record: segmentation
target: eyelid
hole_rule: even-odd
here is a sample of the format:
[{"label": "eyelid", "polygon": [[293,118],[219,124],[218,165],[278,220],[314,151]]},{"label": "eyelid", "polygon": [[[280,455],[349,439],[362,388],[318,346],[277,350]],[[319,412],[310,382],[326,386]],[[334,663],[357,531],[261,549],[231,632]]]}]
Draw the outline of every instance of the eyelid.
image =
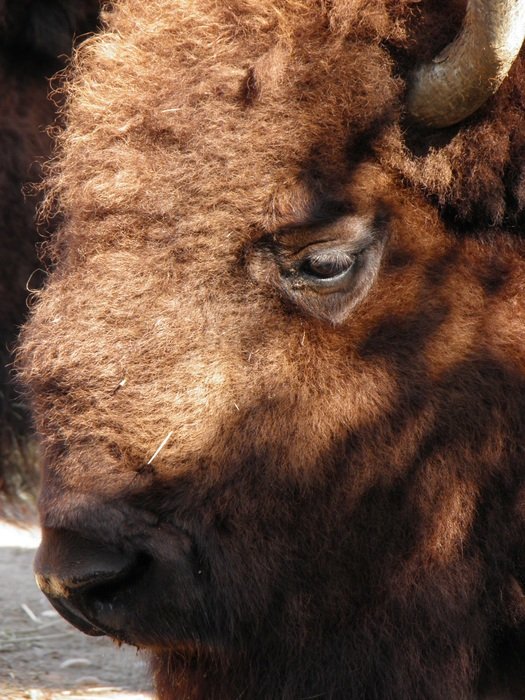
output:
[{"label": "eyelid", "polygon": [[350,263],[353,260],[355,260],[356,254],[343,249],[333,249],[329,250],[316,250],[305,258],[304,261],[313,264],[333,263],[334,265]]},{"label": "eyelid", "polygon": [[300,262],[307,257],[310,257],[316,254],[354,256],[358,256],[377,241],[374,235],[369,234],[354,241],[342,240],[326,240],[310,243],[296,250],[291,256],[293,260]]},{"label": "eyelid", "polygon": [[304,245],[294,250],[294,256],[298,255],[307,249],[316,246],[320,246],[323,244],[331,244],[334,242],[330,239],[325,239],[321,239],[313,241],[310,241]]},{"label": "eyelid", "polygon": [[319,247],[321,249],[326,248],[345,248],[346,251],[357,254],[375,241],[377,233],[374,226],[372,217],[358,217],[354,215],[347,215],[329,224],[281,229],[279,237],[276,233],[273,240],[280,246],[284,254],[294,258],[299,257],[306,249]]}]

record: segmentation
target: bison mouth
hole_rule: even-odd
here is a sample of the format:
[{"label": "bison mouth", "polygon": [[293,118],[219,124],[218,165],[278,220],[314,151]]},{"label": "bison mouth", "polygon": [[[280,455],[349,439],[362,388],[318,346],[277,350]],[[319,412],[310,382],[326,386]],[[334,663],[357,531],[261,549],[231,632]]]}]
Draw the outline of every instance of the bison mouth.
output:
[{"label": "bison mouth", "polygon": [[74,608],[65,600],[47,596],[50,602],[58,613],[68,622],[82,632],[91,636],[103,636],[109,633],[93,625],[79,610]]}]

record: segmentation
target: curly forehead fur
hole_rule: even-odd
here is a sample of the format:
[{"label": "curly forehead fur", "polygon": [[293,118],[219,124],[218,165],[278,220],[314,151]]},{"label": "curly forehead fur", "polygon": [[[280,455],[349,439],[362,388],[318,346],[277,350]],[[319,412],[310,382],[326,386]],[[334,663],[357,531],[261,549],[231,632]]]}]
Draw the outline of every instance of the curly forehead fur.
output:
[{"label": "curly forehead fur", "polygon": [[[47,247],[54,266],[22,336],[21,369],[34,409],[43,452],[43,487],[40,504],[46,547],[65,532],[124,554],[143,554],[151,565],[120,594],[128,601],[114,636],[149,648],[162,700],[295,700],[310,697],[344,700],[464,699],[523,695],[524,531],[525,335],[523,209],[525,62],[522,54],[499,92],[465,123],[435,133],[419,129],[405,115],[404,99],[411,68],[441,51],[460,27],[466,4],[458,0],[119,0],[105,15],[106,29],[79,48],[65,92],[67,127],[59,138],[57,157],[49,166],[47,208],[61,212],[64,223]],[[311,245],[331,246],[363,282],[352,306],[348,294],[311,294],[312,274],[299,265],[327,258],[300,258]]]},{"label": "curly forehead fur", "polygon": [[[77,58],[81,77],[69,89],[71,125],[63,139],[65,156],[54,180],[61,205],[81,216],[83,211],[122,212],[123,205],[154,215],[176,213],[182,219],[185,187],[201,196],[217,196],[216,179],[221,178],[237,204],[235,176],[244,187],[249,176],[258,192],[268,176],[279,179],[279,150],[284,149],[294,157],[298,174],[308,162],[333,160],[333,177],[339,173],[341,154],[334,154],[344,133],[351,137],[345,157],[360,159],[363,140],[374,149],[380,162],[438,202],[444,210],[469,221],[487,218],[492,224],[521,216],[524,204],[522,162],[525,139],[522,115],[525,89],[524,60],[517,60],[510,78],[488,105],[465,125],[427,136],[412,129],[410,143],[405,142],[406,125],[401,121],[406,74],[417,62],[428,60],[448,42],[460,26],[464,2],[339,1],[329,2],[259,2],[193,3],[153,2],[139,12],[133,2],[120,2],[111,18],[111,30],[87,44]],[[239,131],[250,133],[251,149],[263,145],[266,156],[247,169],[248,153],[238,153]],[[193,152],[199,152],[200,170],[184,166],[180,159],[185,153],[190,164]],[[170,194],[172,178],[193,178]],[[290,178],[290,164],[285,163],[281,177]],[[85,176],[79,181],[76,174],[80,169]]]},{"label": "curly forehead fur", "polygon": [[[333,170],[336,175],[342,154],[336,153],[343,133],[351,129],[366,130],[384,109],[389,109],[399,89],[389,70],[391,61],[379,47],[379,37],[370,45],[364,43],[367,34],[377,35],[378,25],[395,31],[384,9],[371,27],[364,14],[357,23],[347,16],[346,21],[364,50],[346,54],[340,48],[346,33],[334,41],[330,20],[335,21],[336,9],[330,13],[320,5],[307,3],[154,3],[139,13],[133,3],[121,3],[112,22],[117,29],[94,41],[79,57],[83,78],[71,88],[71,117],[77,125],[67,132],[62,173],[57,181],[61,204],[66,207],[75,200],[75,216],[98,209],[102,214],[127,209],[154,215],[174,215],[184,220],[188,192],[218,201],[229,196],[235,209],[239,204],[238,190],[245,190],[248,177],[255,193],[249,206],[258,213],[266,205],[268,181],[288,180],[301,173],[307,160],[334,159]],[[238,148],[239,139],[247,137],[262,159]],[[291,173],[290,162],[279,163],[282,149],[291,154],[297,170]],[[79,166],[84,174],[81,185],[68,175]],[[106,143],[101,150],[96,134],[103,127]],[[199,172],[189,165],[199,153]],[[376,92],[368,87],[380,83],[383,89]],[[97,114],[104,113],[103,125],[97,123]],[[181,186],[173,189],[173,177]],[[143,90],[145,80],[152,88]],[[120,66],[115,83],[115,66]]]}]

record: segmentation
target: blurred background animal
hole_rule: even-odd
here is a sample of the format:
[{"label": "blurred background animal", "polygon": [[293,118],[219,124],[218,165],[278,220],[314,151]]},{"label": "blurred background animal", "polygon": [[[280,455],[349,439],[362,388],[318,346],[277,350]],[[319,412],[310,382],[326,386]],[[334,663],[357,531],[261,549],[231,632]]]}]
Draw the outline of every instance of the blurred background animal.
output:
[{"label": "blurred background animal", "polygon": [[0,313],[0,513],[8,507],[8,501],[18,496],[33,497],[37,481],[36,456],[27,411],[12,381],[11,354],[18,330],[26,315],[27,284],[38,285],[41,278],[36,250],[37,232],[35,211],[38,199],[23,188],[40,180],[42,163],[50,154],[51,140],[46,130],[55,120],[56,104],[49,97],[49,79],[64,66],[76,39],[96,28],[99,2],[91,0],[0,0]]}]

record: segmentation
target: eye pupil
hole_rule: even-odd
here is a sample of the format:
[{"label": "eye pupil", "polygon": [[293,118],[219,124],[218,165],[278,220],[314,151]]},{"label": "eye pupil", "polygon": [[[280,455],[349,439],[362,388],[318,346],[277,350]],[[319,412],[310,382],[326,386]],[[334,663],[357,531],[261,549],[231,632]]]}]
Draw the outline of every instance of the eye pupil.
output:
[{"label": "eye pupil", "polygon": [[342,251],[331,251],[326,253],[319,253],[313,254],[306,259],[301,266],[301,270],[307,275],[321,279],[326,279],[335,278],[349,271],[353,266],[355,262],[355,255]]}]

